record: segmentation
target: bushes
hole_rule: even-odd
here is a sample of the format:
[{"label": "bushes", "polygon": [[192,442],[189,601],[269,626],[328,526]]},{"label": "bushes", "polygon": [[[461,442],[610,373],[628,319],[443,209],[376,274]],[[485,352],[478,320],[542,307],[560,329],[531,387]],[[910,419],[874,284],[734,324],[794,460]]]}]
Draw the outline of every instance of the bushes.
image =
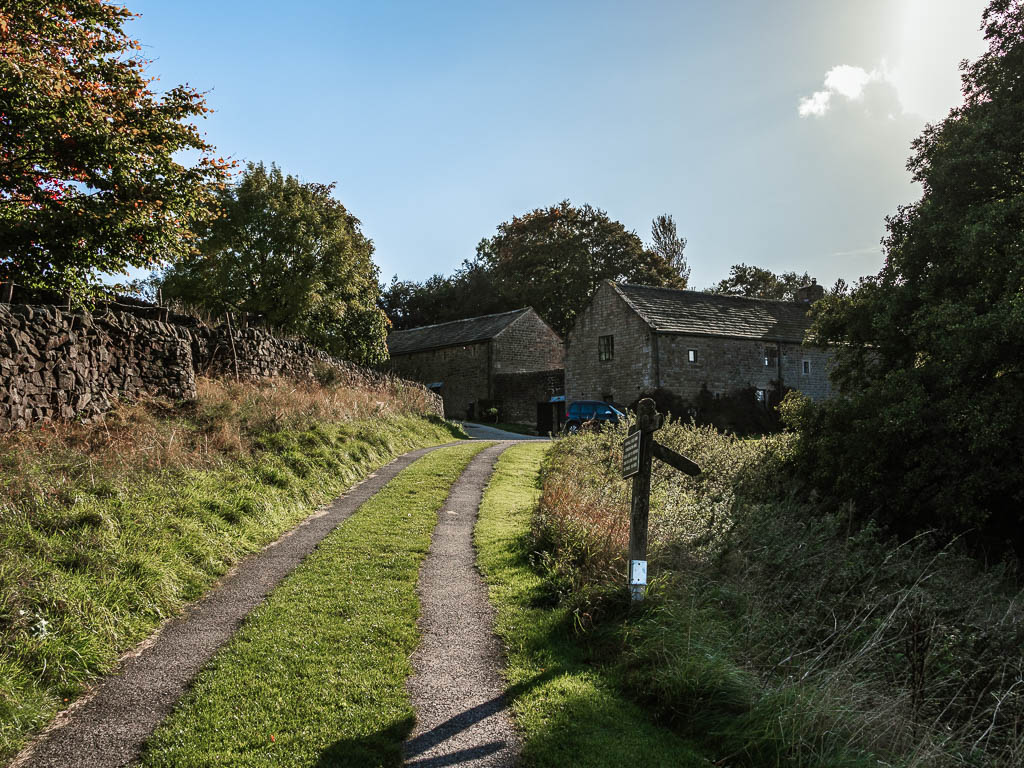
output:
[{"label": "bushes", "polygon": [[[580,641],[591,645],[623,687],[664,721],[693,738],[703,738],[735,765],[860,765],[870,754],[886,762],[917,766],[971,765],[1016,766],[1024,759],[1024,609],[1013,563],[981,564],[968,554],[963,542],[932,532],[901,539],[874,522],[863,523],[852,505],[826,503],[788,470],[801,443],[793,433],[746,441],[710,429],[672,423],[657,433],[657,439],[702,464],[704,475],[691,479],[655,463],[650,530],[651,596],[640,611],[629,612],[623,599],[629,486],[618,477],[624,427],[560,440],[544,468],[542,501],[534,519],[533,543],[544,550],[537,557],[555,596],[575,607]],[[792,398],[783,407],[799,420],[807,415]]]}]

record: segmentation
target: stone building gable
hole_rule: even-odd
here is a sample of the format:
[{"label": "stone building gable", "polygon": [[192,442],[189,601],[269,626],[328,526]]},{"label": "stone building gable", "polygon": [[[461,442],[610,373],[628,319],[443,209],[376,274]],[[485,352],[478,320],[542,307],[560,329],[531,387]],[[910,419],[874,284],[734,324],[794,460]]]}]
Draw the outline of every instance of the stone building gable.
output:
[{"label": "stone building gable", "polygon": [[497,333],[492,341],[494,374],[531,373],[543,371],[560,370],[564,368],[564,344],[560,336],[532,309],[528,309]]}]

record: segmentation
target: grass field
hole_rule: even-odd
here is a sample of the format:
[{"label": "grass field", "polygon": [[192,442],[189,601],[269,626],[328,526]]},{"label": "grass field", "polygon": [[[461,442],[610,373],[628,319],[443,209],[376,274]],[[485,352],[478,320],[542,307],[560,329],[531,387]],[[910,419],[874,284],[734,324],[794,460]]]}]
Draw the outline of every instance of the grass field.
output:
[{"label": "grass field", "polygon": [[532,443],[515,446],[504,453],[483,499],[475,537],[479,564],[489,584],[490,597],[497,610],[497,632],[505,644],[509,661],[506,673],[514,718],[524,737],[523,765],[561,768],[580,764],[595,768],[635,765],[681,768],[709,765],[700,752],[690,743],[652,721],[640,707],[624,698],[591,659],[585,646],[577,642],[573,629],[573,612],[552,602],[547,584],[532,566],[530,550],[525,546],[539,492],[537,485],[540,463],[550,444]]},{"label": "grass field", "polygon": [[412,670],[408,659],[419,639],[415,624],[419,611],[415,588],[420,563],[428,549],[437,514],[453,484],[472,457],[490,443],[478,442],[434,451],[407,468],[320,544],[317,550],[276,589],[199,676],[174,713],[150,739],[141,764],[148,768],[227,766],[348,766],[366,768],[401,765],[401,743],[411,729],[414,717],[403,683]]},{"label": "grass field", "polygon": [[395,456],[417,447],[449,442],[461,434],[445,423],[408,412],[411,400],[405,393],[279,382],[252,384],[203,380],[197,403],[178,405],[158,401],[122,407],[95,425],[51,425],[0,437],[0,762],[9,756],[92,681],[111,669],[119,656],[202,593],[237,560],[269,543],[325,502]]}]

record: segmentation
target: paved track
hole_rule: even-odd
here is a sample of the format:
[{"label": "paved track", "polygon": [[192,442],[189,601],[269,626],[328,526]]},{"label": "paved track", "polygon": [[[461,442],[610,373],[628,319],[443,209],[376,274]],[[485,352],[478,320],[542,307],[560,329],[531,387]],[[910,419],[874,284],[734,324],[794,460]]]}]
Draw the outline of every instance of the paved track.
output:
[{"label": "paved track", "polygon": [[137,754],[144,741],[171,710],[199,670],[236,631],[246,616],[312,551],[320,541],[407,466],[436,447],[409,452],[367,477],[321,512],[314,515],[258,554],[246,559],[204,598],[197,602],[185,616],[168,622],[142,649],[122,659],[117,671],[65,712],[11,764],[11,768],[112,768],[127,765]]},{"label": "paved track", "polygon": [[493,633],[494,614],[488,599],[487,589],[475,565],[476,555],[471,538],[483,492],[500,454],[513,443],[505,442],[486,449],[476,456],[453,486],[440,514],[428,555],[421,568],[418,585],[421,607],[422,642],[413,657],[414,675],[407,684],[417,716],[415,730],[405,745],[406,765],[421,768],[448,766],[474,768],[514,766],[520,742],[507,712],[501,670],[502,648]]}]

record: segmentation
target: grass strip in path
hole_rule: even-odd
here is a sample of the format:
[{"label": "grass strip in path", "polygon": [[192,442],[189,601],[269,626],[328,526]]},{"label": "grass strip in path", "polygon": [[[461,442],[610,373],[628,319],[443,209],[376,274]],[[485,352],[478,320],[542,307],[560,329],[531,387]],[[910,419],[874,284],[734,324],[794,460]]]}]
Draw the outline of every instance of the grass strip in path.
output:
[{"label": "grass strip in path", "polygon": [[496,632],[505,644],[507,656],[506,678],[514,718],[523,735],[522,766],[562,768],[575,764],[596,768],[630,765],[681,768],[711,764],[689,742],[651,721],[639,706],[623,698],[587,660],[572,635],[572,617],[566,608],[551,606],[542,579],[532,567],[525,541],[539,493],[537,485],[540,464],[549,443],[528,443],[515,446],[503,453],[481,504],[475,538],[479,565],[489,585],[490,598],[497,611]]},{"label": "grass strip in path", "polygon": [[403,684],[411,671],[409,657],[417,642],[416,620],[419,610],[415,588],[420,562],[426,554],[439,509],[464,468],[489,443],[472,443],[434,451],[402,472],[333,533],[271,595],[201,673],[172,716],[152,735],[140,763],[149,768],[228,766],[395,766],[401,763],[401,742],[412,728],[414,716]]}]

